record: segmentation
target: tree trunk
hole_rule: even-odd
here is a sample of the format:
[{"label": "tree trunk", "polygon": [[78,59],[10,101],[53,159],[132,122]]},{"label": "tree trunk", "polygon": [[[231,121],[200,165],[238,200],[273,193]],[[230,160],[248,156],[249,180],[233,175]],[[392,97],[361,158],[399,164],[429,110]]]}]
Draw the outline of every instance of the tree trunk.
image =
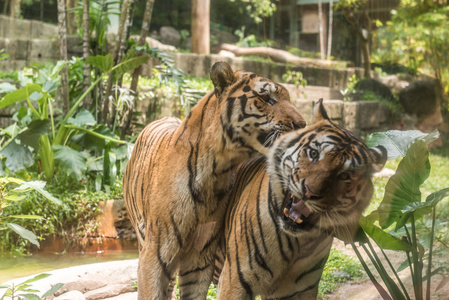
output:
[{"label": "tree trunk", "polygon": [[367,78],[371,78],[371,72],[370,74],[371,69],[370,54],[369,39],[366,39],[363,35],[362,29],[358,29],[360,30],[357,30],[357,36],[361,46],[363,61],[364,73],[364,77]]},{"label": "tree trunk", "polygon": [[[147,35],[149,31],[154,3],[154,0],[148,0],[146,4],[142,25],[140,37],[138,43],[139,47],[145,45]],[[124,137],[129,129],[132,121],[133,109],[133,104],[128,107],[124,117],[125,117],[125,121],[121,131],[121,138],[125,138]],[[131,86],[130,89],[135,92],[135,100],[138,96],[137,91],[137,87],[139,78],[141,71],[141,65],[133,71]],[[138,53],[138,55],[142,55],[142,53]]]},{"label": "tree trunk", "polygon": [[323,24],[322,1],[320,0],[318,0],[318,13],[319,29],[319,33],[320,49],[321,59],[324,60],[325,58],[324,39]]},{"label": "tree trunk", "polygon": [[300,57],[294,55],[289,52],[284,50],[267,47],[263,47],[243,48],[233,45],[229,44],[222,44],[220,48],[224,50],[232,52],[237,56],[243,56],[254,55],[263,57],[268,58],[276,62],[293,64],[294,65],[300,65],[321,67],[336,66],[348,66],[348,62],[322,60]]},{"label": "tree trunk", "polygon": [[[58,0],[57,4],[58,8],[58,26],[59,30],[60,50],[60,59],[67,62],[67,42],[66,19],[66,15],[65,0]],[[69,110],[69,102],[68,79],[68,70],[66,65],[61,71],[61,94],[63,105],[63,110],[66,114]]]},{"label": "tree trunk", "polygon": [[[123,4],[121,14],[119,27],[117,35],[116,43],[114,51],[114,65],[116,65],[121,59],[122,54],[121,51],[125,42],[123,37],[124,37],[125,24],[128,16],[129,6],[130,0],[125,0]],[[113,82],[112,81],[112,71],[109,75],[103,106],[102,119],[104,124],[107,124],[107,121],[109,109],[109,97],[111,94]]]},{"label": "tree trunk", "polygon": [[[67,14],[67,33],[68,35],[72,35],[76,33],[77,27],[76,22],[76,18],[75,11],[72,10],[72,11]],[[77,1],[75,0],[66,0],[66,8],[69,9],[74,9],[76,6]],[[40,1],[43,2],[43,0]]]},{"label": "tree trunk", "polygon": [[[83,59],[84,63],[83,68],[83,91],[85,91],[89,88],[90,84],[90,65],[86,63],[90,53],[90,40],[89,17],[89,0],[83,0]],[[90,107],[91,102],[89,93],[83,101],[83,107],[87,109]]]},{"label": "tree trunk", "polygon": [[332,33],[333,27],[332,29],[333,23],[333,0],[330,0],[329,5],[329,17],[328,36],[328,40],[327,55],[327,59],[330,60],[331,58],[332,39]]},{"label": "tree trunk", "polygon": [[12,0],[9,2],[10,10],[10,16],[14,18],[16,18],[20,17],[20,0]]},{"label": "tree trunk", "polygon": [[210,54],[210,0],[192,0],[191,23],[191,49],[192,53],[203,54]]}]

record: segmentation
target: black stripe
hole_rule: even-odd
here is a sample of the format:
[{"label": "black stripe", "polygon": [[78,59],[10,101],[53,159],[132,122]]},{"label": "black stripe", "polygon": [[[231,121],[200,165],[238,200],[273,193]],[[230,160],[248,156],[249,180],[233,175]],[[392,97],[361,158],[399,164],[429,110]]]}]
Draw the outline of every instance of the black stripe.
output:
[{"label": "black stripe", "polygon": [[318,270],[323,269],[324,266],[328,258],[328,255],[326,255],[317,263],[311,268],[308,270],[299,275],[295,280],[295,284],[296,284],[307,275]]},{"label": "black stripe", "polygon": [[180,248],[184,247],[183,246],[183,242],[182,239],[181,234],[177,225],[174,219],[173,213],[169,212],[170,213],[171,223],[172,221],[172,226]]},{"label": "black stripe", "polygon": [[180,278],[181,277],[186,276],[192,273],[200,272],[206,270],[210,265],[210,263],[204,266],[200,267],[199,267],[195,269],[183,272],[184,273],[179,273]]},{"label": "black stripe", "polygon": [[229,123],[232,123],[231,118],[232,118],[233,108],[235,100],[235,98],[228,98],[227,101],[227,118]]},{"label": "black stripe", "polygon": [[258,193],[256,199],[256,213],[259,231],[260,237],[265,253],[269,252],[268,251],[266,243],[264,237],[263,229],[262,224],[260,208],[261,203],[260,200],[261,195],[260,193],[262,189],[263,179],[264,181],[264,177],[263,175],[260,179],[260,184],[258,189]]}]

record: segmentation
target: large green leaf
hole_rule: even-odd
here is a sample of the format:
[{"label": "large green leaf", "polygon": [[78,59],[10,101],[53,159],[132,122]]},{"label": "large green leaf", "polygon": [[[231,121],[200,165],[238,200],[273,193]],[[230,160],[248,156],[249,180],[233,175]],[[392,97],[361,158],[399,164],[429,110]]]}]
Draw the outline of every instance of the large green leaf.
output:
[{"label": "large green leaf", "polygon": [[31,189],[35,190],[36,191],[49,200],[52,201],[57,204],[61,204],[60,200],[53,196],[47,191],[44,188],[46,184],[46,182],[37,180],[38,181],[33,181],[25,182],[20,186],[13,190],[13,191],[18,192],[27,191]]},{"label": "large green leaf", "polygon": [[81,153],[66,146],[57,145],[53,146],[54,154],[54,158],[58,163],[64,170],[68,175],[73,175],[79,180],[81,179],[83,172],[85,172],[87,168],[86,163],[86,157]]},{"label": "large green leaf", "polygon": [[59,60],[51,71],[51,73],[48,79],[53,81],[57,79],[60,72],[67,64],[67,62],[62,60]]},{"label": "large green leaf", "polygon": [[146,55],[145,56],[125,57],[124,60],[115,67],[114,66],[113,75],[113,82],[115,82],[122,76],[126,73],[133,70],[141,65],[147,61],[150,57]]},{"label": "large green leaf", "polygon": [[41,92],[42,94],[42,87],[37,84],[29,83],[24,87],[22,88],[12,92],[8,94],[0,100],[0,109],[3,108],[7,107],[15,103],[26,99],[34,92]]},{"label": "large green leaf", "polygon": [[42,295],[42,299],[49,296],[54,294],[57,291],[63,286],[65,285],[62,283],[58,283],[54,285],[47,291]]},{"label": "large green leaf", "polygon": [[411,245],[392,235],[384,231],[373,223],[374,218],[370,217],[371,216],[365,217],[363,215],[359,221],[360,225],[363,229],[376,243],[381,249],[385,249],[401,251],[411,251]]},{"label": "large green leaf", "polygon": [[34,164],[34,159],[33,155],[27,146],[22,143],[17,139],[15,138],[8,143],[0,152],[0,153],[6,157],[6,165],[8,169],[14,172],[27,168]]},{"label": "large green leaf", "polygon": [[36,120],[31,122],[26,130],[20,133],[17,137],[18,138],[25,144],[32,147],[37,151],[39,150],[39,141],[41,136],[46,134],[49,132],[51,125],[49,120]]},{"label": "large green leaf", "polygon": [[40,246],[38,241],[36,235],[32,232],[17,224],[13,223],[7,223],[6,225],[11,229],[21,236],[23,238],[29,241],[39,247]]},{"label": "large green leaf", "polygon": [[1,84],[0,82],[0,94],[13,92],[13,91],[17,90],[16,86],[10,83],[6,82],[2,82]]},{"label": "large green leaf", "polygon": [[76,126],[92,126],[96,124],[96,121],[93,115],[87,110],[83,108],[76,114],[75,118],[69,117],[67,121],[68,124],[72,124]]},{"label": "large green leaf", "polygon": [[82,133],[77,135],[72,138],[72,141],[81,146],[89,150],[93,150],[97,151],[99,150],[103,150],[108,143],[112,142],[120,144],[126,144],[126,142],[118,139],[108,127],[103,124],[99,124],[89,129],[82,127],[70,125],[66,125],[67,128],[75,129],[81,131]]},{"label": "large green leaf", "polygon": [[44,218],[42,216],[34,215],[8,215],[8,218],[25,219],[40,219]]},{"label": "large green leaf", "polygon": [[28,281],[26,281],[21,284],[28,284],[48,277],[52,275],[47,273],[46,273],[43,273],[39,274],[32,278],[27,280]]},{"label": "large green leaf", "polygon": [[419,139],[424,140],[427,144],[437,139],[439,135],[438,131],[435,131],[429,134],[416,130],[403,131],[395,130],[389,131],[372,133],[368,138],[366,144],[370,147],[381,145],[385,147],[387,151],[389,160],[405,156],[407,151],[414,142]]},{"label": "large green leaf", "polygon": [[113,66],[113,58],[111,54],[108,54],[104,56],[100,55],[94,56],[90,56],[86,61],[86,63],[96,67],[100,69],[102,72],[106,73],[110,72]]},{"label": "large green leaf", "polygon": [[379,214],[379,223],[383,229],[398,221],[396,228],[397,229],[403,226],[407,220],[408,216],[401,212],[414,202],[421,202],[421,198],[420,185],[428,178],[430,171],[430,164],[428,157],[427,143],[422,140],[417,140],[408,150],[404,158],[400,163],[396,172],[389,180],[385,188],[385,195],[377,210]]}]

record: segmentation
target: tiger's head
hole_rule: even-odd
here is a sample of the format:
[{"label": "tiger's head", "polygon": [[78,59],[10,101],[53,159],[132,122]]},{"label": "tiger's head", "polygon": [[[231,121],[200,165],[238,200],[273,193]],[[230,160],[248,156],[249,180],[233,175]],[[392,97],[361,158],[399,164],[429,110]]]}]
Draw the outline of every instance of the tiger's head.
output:
[{"label": "tiger's head", "polygon": [[270,152],[268,160],[268,170],[273,191],[277,200],[278,214],[277,218],[281,228],[286,232],[293,235],[297,235],[312,228],[317,228],[334,234],[345,239],[351,238],[357,226],[359,218],[371,199],[373,192],[371,177],[373,173],[381,170],[385,164],[387,156],[386,149],[381,146],[369,148],[349,131],[333,123],[329,118],[321,100],[314,104],[312,123],[306,128],[283,135],[275,144]]},{"label": "tiger's head", "polygon": [[268,79],[249,72],[234,72],[226,62],[217,62],[212,67],[210,76],[214,86],[214,93],[217,99],[219,114],[216,115],[214,128],[222,128],[223,133],[222,143],[228,149],[241,149],[251,154],[257,153],[267,154],[269,149],[277,138],[283,133],[305,127],[305,121],[290,100],[288,91],[281,85]]}]

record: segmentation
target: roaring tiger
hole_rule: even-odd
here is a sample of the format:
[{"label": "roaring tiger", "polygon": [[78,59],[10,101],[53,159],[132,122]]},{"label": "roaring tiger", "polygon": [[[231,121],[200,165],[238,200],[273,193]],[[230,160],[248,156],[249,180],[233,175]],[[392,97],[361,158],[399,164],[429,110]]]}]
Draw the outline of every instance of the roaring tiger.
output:
[{"label": "roaring tiger", "polygon": [[125,170],[123,186],[126,206],[139,241],[138,299],[170,299],[176,271],[182,299],[206,299],[213,272],[215,250],[218,244],[227,202],[222,200],[232,182],[232,174],[241,162],[261,154],[267,154],[269,148],[282,133],[305,127],[305,121],[290,101],[288,91],[281,85],[250,72],[234,72],[229,65],[220,61],[212,67],[210,76],[215,88],[201,99],[182,122],[178,118],[168,117],[149,124],[138,137],[129,162]]},{"label": "roaring tiger", "polygon": [[229,199],[228,210],[225,217],[225,241],[217,250],[217,271],[222,270],[218,285],[218,299],[253,299],[258,294],[263,299],[316,299],[321,274],[329,254],[334,234],[348,240],[357,227],[359,217],[372,197],[373,189],[371,178],[372,173],[381,169],[386,161],[386,149],[381,146],[369,148],[349,131],[330,121],[321,99],[314,105],[312,122],[308,127],[285,134],[277,140],[266,157],[255,158],[238,167]]}]

